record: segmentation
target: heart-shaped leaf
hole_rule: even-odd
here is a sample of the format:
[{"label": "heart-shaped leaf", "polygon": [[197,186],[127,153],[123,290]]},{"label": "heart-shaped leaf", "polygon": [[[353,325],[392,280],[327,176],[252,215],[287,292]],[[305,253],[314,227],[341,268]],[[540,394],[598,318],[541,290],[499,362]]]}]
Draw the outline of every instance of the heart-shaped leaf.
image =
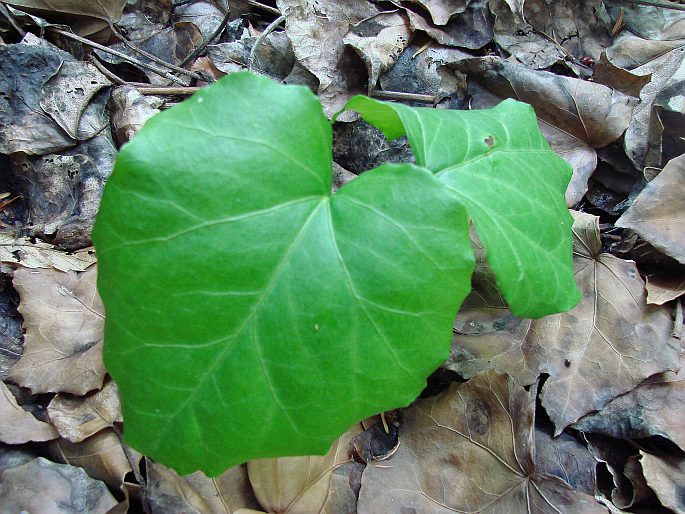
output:
[{"label": "heart-shaped leaf", "polygon": [[360,112],[366,121],[378,127],[390,139],[407,134],[418,165],[431,170],[467,209],[487,250],[488,259],[495,273],[498,283],[513,313],[521,317],[538,317],[572,308],[580,299],[573,277],[570,229],[573,221],[559,192],[568,185],[572,172],[571,167],[553,152],[538,129],[533,109],[528,105],[511,100],[504,101],[492,109],[473,111],[457,111],[433,109],[417,109],[358,96],[348,101],[347,108]]},{"label": "heart-shaped leaf", "polygon": [[[452,318],[469,289],[473,263],[466,212],[458,195],[428,168],[406,164],[379,166],[331,194],[331,128],[316,97],[303,87],[284,87],[264,78],[238,72],[201,91],[190,100],[151,119],[131,143],[123,148],[104,196],[94,235],[99,261],[99,287],[107,313],[105,364],[120,388],[127,441],[137,449],[183,473],[201,469],[212,475],[251,458],[326,453],[333,440],[354,422],[376,412],[409,404],[423,388],[426,376],[448,357]],[[546,196],[563,205],[566,174],[557,174],[556,156],[546,148],[553,167],[540,177]],[[544,218],[554,234],[561,234],[567,214],[548,209],[527,215]],[[565,297],[547,308],[556,310],[576,294],[574,287],[560,293],[547,276],[545,298]],[[521,177],[521,183],[501,188],[504,194],[529,186]],[[485,113],[487,123],[505,123],[505,117]],[[546,246],[552,240],[534,233],[531,237]],[[479,150],[467,148],[463,153],[477,158]],[[536,259],[546,261],[549,252],[543,250]],[[493,127],[495,138],[505,129]]]}]

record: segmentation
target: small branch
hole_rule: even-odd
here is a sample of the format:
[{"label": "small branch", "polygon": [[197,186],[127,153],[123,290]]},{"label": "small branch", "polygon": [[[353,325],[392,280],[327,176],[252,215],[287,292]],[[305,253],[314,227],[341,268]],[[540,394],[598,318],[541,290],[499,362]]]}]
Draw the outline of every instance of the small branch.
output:
[{"label": "small branch", "polygon": [[151,514],[151,510],[147,494],[146,485],[147,485],[145,480],[142,476],[138,463],[135,457],[128,446],[124,442],[122,433],[116,423],[112,423],[112,428],[119,441],[136,480],[140,485],[141,504],[144,514]]},{"label": "small branch", "polygon": [[386,100],[390,100],[412,102],[416,102],[434,104],[436,101],[436,97],[432,95],[418,94],[401,92],[376,90],[371,93],[372,97]]},{"label": "small branch", "polygon": [[196,80],[204,80],[201,76],[193,72],[186,70],[182,67],[176,66],[148,52],[139,48],[124,37],[121,33],[114,25],[110,25],[112,32],[129,48],[133,51],[160,65],[176,72],[190,77]]},{"label": "small branch", "polygon": [[251,0],[247,0],[248,6],[249,5],[270,13],[272,14],[279,15],[281,14],[279,10],[275,8],[261,3],[257,1]]},{"label": "small branch", "polygon": [[91,47],[116,56],[130,63],[150,71],[177,84],[184,85],[182,81],[165,70],[141,61],[116,50],[109,48],[67,31],[62,30],[55,27],[47,27],[46,30],[53,32]]},{"label": "small branch", "polygon": [[15,19],[11,14],[7,8],[4,3],[0,3],[0,12],[8,21],[13,28],[19,33],[22,39],[26,35],[26,31],[23,30],[17,23]]},{"label": "small branch", "polygon": [[677,4],[670,2],[663,1],[657,0],[618,0],[621,2],[648,6],[657,7],[674,10],[685,11],[685,5]]},{"label": "small branch", "polygon": [[170,86],[166,87],[146,86],[139,86],[135,88],[143,95],[191,95],[198,91],[200,87],[187,86],[185,87],[176,87]]},{"label": "small branch", "polygon": [[230,16],[230,10],[224,16],[220,24],[214,32],[201,44],[189,54],[180,62],[179,66],[183,68],[189,63],[195,59],[209,44],[219,36],[226,26],[229,20]]},{"label": "small branch", "polygon": [[248,71],[252,71],[257,48],[258,48],[267,36],[276,29],[276,27],[286,19],[284,15],[281,15],[265,28],[265,29],[260,35],[255,42],[250,52],[248,62]]},{"label": "small branch", "polygon": [[127,81],[125,81],[105,67],[94,55],[91,55],[89,61],[106,77],[113,83],[119,85],[125,85]]}]

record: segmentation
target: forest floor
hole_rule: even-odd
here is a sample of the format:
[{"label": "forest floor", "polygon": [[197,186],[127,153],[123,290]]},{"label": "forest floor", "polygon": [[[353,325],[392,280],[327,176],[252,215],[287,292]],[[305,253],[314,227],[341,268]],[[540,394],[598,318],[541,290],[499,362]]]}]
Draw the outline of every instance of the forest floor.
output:
[{"label": "forest floor", "polygon": [[[419,0],[401,1],[341,0],[102,0],[0,1],[0,476],[0,513],[278,513],[307,514],[488,512],[493,513],[685,513],[685,382],[682,296],[685,292],[685,2],[598,0]],[[104,310],[96,289],[97,257],[90,238],[102,195],[119,151],[153,115],[172,108],[209,84],[240,70],[250,70],[283,83],[305,85],[318,95],[327,116],[335,114],[356,94],[433,109],[484,109],[510,98],[531,104],[550,147],[574,169],[565,200],[572,213],[575,280],[584,297],[573,310],[533,320],[513,316],[481,251],[472,288],[455,319],[450,357],[429,379],[423,394],[411,406],[361,421],[338,439],[326,456],[254,460],[211,478],[200,471],[184,476],[126,445],[118,392],[103,363]],[[384,162],[415,162],[406,136],[389,142],[378,130],[348,111],[333,124],[334,183],[337,188]],[[201,249],[186,273],[202,265]]]}]

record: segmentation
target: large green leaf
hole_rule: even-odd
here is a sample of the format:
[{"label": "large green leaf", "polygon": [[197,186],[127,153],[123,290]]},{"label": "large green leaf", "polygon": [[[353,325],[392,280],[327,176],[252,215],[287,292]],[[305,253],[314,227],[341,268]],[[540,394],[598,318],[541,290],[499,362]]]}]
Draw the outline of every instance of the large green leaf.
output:
[{"label": "large green leaf", "polygon": [[553,152],[539,131],[534,112],[529,105],[507,99],[492,109],[476,111],[456,111],[409,107],[358,96],[349,101],[346,108],[360,112],[365,120],[379,128],[390,139],[406,134],[418,164],[431,170],[467,209],[484,244],[498,283],[514,314],[521,317],[538,317],[571,309],[580,299],[573,275],[571,228],[573,221],[566,207],[564,193],[572,174],[572,168]]},{"label": "large green leaf", "polygon": [[425,377],[447,357],[453,316],[470,288],[472,264],[466,211],[428,169],[411,165],[385,165],[366,173],[331,196],[331,129],[317,99],[306,88],[281,86],[263,77],[236,73],[197,93],[190,100],[151,119],[133,141],[122,149],[102,202],[94,233],[99,263],[99,288],[106,310],[105,365],[120,388],[127,441],[137,449],[185,474],[200,468],[211,475],[251,458],[327,452],[332,441],[355,421],[382,410],[409,404],[425,385]]}]

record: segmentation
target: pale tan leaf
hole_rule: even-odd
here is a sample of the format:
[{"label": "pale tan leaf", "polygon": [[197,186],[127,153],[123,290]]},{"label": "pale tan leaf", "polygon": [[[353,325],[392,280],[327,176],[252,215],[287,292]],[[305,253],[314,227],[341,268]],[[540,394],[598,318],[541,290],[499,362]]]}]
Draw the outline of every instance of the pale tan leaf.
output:
[{"label": "pale tan leaf", "polygon": [[329,494],[331,474],[335,468],[350,460],[349,445],[351,438],[362,430],[358,424],[351,428],[334,443],[328,453],[324,456],[289,457],[273,459],[263,459],[251,461],[247,464],[250,481],[260,505],[271,512],[298,514],[320,513]]},{"label": "pale tan leaf", "polygon": [[669,161],[664,168],[645,188],[638,196],[630,207],[616,222],[617,226],[631,229],[656,248],[681,263],[685,263],[685,193],[685,154]]},{"label": "pale tan leaf", "polygon": [[81,274],[63,272],[52,269],[32,269],[20,268],[15,271],[13,282],[21,298],[19,310],[23,317],[26,332],[23,356],[10,370],[10,379],[34,392],[65,392],[80,395],[101,387],[106,372],[102,361],[103,308],[96,290],[96,267],[92,266]]},{"label": "pale tan leaf", "polygon": [[656,494],[663,506],[668,508],[677,514],[685,514],[685,498],[683,492],[683,488],[685,485],[685,459],[674,456],[660,456],[651,455],[641,451],[641,458],[640,462],[646,481],[649,486]]},{"label": "pale tan leaf", "polygon": [[647,299],[647,303],[652,304],[661,305],[677,298],[685,293],[685,274],[676,274],[668,273],[668,275],[656,275],[648,276],[646,280]]},{"label": "pale tan leaf", "polygon": [[469,0],[411,0],[412,2],[420,4],[429,12],[433,22],[437,25],[446,25],[452,16],[464,12],[470,2]]},{"label": "pale tan leaf", "polygon": [[159,108],[163,102],[161,98],[150,96],[144,96],[135,88],[128,86],[115,87],[112,93],[110,104],[112,112],[112,116],[111,121],[113,129],[113,135],[119,144],[123,144],[131,139],[142,127],[145,122],[154,115],[160,112]]},{"label": "pale tan leaf", "polygon": [[363,475],[359,503],[359,514],[419,512],[423,514],[446,514],[450,512],[464,512],[521,514],[526,513],[607,513],[592,497],[572,490],[569,485],[556,477],[536,473],[533,460],[534,446],[533,432],[535,403],[531,394],[504,375],[489,371],[478,375],[465,384],[453,384],[438,396],[418,400],[404,412],[399,448],[393,456],[379,465],[368,465]]},{"label": "pale tan leaf", "polygon": [[15,264],[28,268],[54,268],[63,272],[74,271],[83,271],[96,262],[96,258],[93,249],[89,248],[71,253],[58,251],[54,246],[39,240],[33,242],[28,238],[16,238],[10,234],[0,234],[0,262]]},{"label": "pale tan leaf", "polygon": [[59,436],[56,431],[52,426],[37,419],[30,413],[21,408],[18,404],[15,397],[3,382],[0,382],[0,441],[9,444],[22,444],[31,441],[45,441],[53,439]]},{"label": "pale tan leaf", "polygon": [[[125,475],[132,471],[119,439],[112,429],[106,429],[79,443],[73,443],[65,439],[59,439],[53,443],[53,454],[64,463],[82,468],[93,478],[101,480],[108,484],[113,489],[122,489]],[[134,452],[135,458],[139,461],[143,456]]]},{"label": "pale tan leaf", "polygon": [[63,464],[57,464],[40,457],[26,464],[3,471],[0,475],[0,504],[5,513],[18,513],[22,512],[48,514],[105,514],[117,504],[105,484],[89,477],[83,469]]},{"label": "pale tan leaf", "polygon": [[51,422],[58,432],[60,436],[74,443],[80,442],[105,428],[112,427],[113,423],[122,421],[118,392],[116,386],[113,382],[107,382],[101,390],[93,392],[83,397],[74,397],[70,395],[57,394],[48,406],[48,415]]}]

